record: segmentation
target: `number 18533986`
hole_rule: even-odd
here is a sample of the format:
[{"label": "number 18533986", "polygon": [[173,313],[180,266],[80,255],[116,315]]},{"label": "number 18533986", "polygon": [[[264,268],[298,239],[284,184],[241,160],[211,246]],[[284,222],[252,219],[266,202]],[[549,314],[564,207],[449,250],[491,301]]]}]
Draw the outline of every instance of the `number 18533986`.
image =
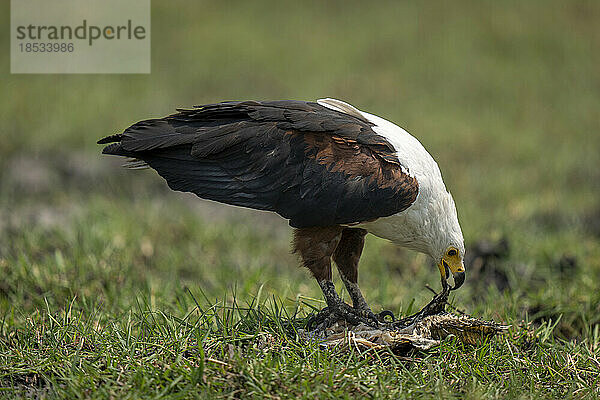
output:
[{"label": "number 18533986", "polygon": [[32,53],[72,53],[74,50],[74,43],[67,43],[37,42],[28,42],[26,43],[19,43],[19,48],[21,52]]}]

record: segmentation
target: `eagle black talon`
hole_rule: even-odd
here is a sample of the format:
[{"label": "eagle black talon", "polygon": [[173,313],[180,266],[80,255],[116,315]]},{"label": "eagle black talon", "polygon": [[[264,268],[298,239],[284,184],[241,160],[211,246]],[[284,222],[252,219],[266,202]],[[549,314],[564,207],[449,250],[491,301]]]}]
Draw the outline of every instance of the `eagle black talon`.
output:
[{"label": "eagle black talon", "polygon": [[[388,310],[384,310],[375,315],[376,316],[378,321],[382,323],[392,323],[396,321],[395,315],[394,315],[392,311]],[[392,320],[386,320],[386,317],[388,317]]]},{"label": "eagle black talon", "polygon": [[325,322],[328,317],[332,314],[328,307],[325,307],[310,317],[309,318],[306,324],[306,327],[307,331],[311,331],[318,326]]}]

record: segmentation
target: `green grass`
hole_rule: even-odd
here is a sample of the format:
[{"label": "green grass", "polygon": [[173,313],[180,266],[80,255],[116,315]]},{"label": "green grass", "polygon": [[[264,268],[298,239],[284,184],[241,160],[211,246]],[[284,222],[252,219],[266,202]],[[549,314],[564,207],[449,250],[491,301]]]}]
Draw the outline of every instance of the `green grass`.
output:
[{"label": "green grass", "polygon": [[[153,2],[151,75],[9,75],[8,34],[0,37],[4,49],[0,83],[0,332],[0,396],[53,398],[228,397],[330,398],[367,396],[377,398],[596,398],[600,396],[600,169],[600,138],[597,111],[600,107],[600,38],[597,27],[600,4],[592,1],[420,2],[382,2],[370,7],[358,2],[298,3],[236,2]],[[175,107],[234,99],[313,99],[326,96],[340,98],[401,124],[419,138],[440,164],[448,188],[453,191],[468,248],[483,240],[507,239],[510,250],[478,272],[478,264],[467,265],[467,282],[452,297],[452,304],[476,316],[512,325],[508,334],[477,346],[464,346],[450,338],[431,352],[415,352],[404,358],[389,354],[329,352],[296,337],[309,312],[322,306],[318,287],[289,252],[290,228],[277,216],[213,204],[173,192],[151,171],[122,171],[119,161],[100,156],[96,140],[141,119],[170,113]],[[388,308],[401,315],[417,310],[431,298],[424,285],[438,285],[438,270],[424,257],[370,236],[360,265],[360,284],[374,310]],[[7,1],[1,5],[8,25]]]}]

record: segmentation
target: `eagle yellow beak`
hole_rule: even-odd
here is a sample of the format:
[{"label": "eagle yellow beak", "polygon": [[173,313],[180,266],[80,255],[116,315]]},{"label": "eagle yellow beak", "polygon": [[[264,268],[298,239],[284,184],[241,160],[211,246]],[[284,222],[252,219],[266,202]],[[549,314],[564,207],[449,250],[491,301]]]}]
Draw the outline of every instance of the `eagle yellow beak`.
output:
[{"label": "eagle yellow beak", "polygon": [[451,272],[453,276],[454,282],[454,287],[450,287],[451,290],[455,290],[462,286],[464,282],[465,278],[465,270],[463,262],[457,255],[453,256],[444,255],[438,265],[439,270],[441,275],[442,286],[445,290],[449,286],[447,281]]}]

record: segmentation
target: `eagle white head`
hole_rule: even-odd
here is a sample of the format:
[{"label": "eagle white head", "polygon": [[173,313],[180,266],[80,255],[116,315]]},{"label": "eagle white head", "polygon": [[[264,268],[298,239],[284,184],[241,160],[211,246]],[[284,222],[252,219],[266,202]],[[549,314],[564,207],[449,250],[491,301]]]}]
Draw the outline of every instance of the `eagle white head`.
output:
[{"label": "eagle white head", "polygon": [[429,240],[429,246],[424,252],[432,257],[437,263],[442,279],[444,285],[451,272],[454,277],[455,288],[460,287],[464,281],[465,277],[464,259],[465,251],[464,240],[461,228],[459,224],[457,213],[454,201],[450,193],[447,192],[442,181],[441,187],[436,190],[441,192],[433,195],[429,203],[421,211],[428,220],[423,233],[426,238],[425,240]]}]

